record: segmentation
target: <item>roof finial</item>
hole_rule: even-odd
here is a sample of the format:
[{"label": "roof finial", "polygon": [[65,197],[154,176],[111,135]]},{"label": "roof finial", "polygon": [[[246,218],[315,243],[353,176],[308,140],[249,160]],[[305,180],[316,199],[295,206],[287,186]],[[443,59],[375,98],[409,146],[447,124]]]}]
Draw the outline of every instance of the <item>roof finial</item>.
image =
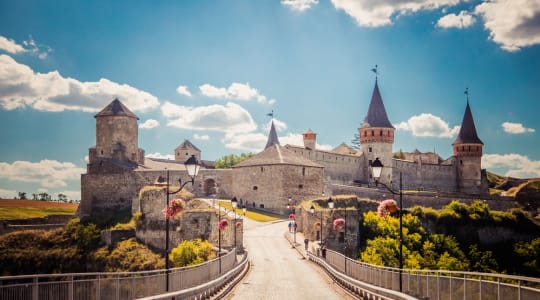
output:
[{"label": "roof finial", "polygon": [[467,103],[469,102],[469,90],[467,86],[464,93],[465,95],[466,93]]},{"label": "roof finial", "polygon": [[378,76],[379,74],[378,69],[378,65],[375,65],[375,68],[372,68],[371,71],[375,73],[376,77],[376,81],[378,80]]},{"label": "roof finial", "polygon": [[274,116],[274,113],[272,109],[271,113],[268,113],[267,116],[270,116],[273,120]]}]

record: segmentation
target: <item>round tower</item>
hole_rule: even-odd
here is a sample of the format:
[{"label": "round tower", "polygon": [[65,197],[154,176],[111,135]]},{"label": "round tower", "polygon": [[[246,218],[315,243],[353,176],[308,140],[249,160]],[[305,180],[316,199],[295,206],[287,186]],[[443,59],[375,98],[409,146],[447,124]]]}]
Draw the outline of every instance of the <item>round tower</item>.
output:
[{"label": "round tower", "polygon": [[376,81],[367,115],[359,129],[359,140],[365,161],[367,166],[364,170],[364,176],[369,182],[373,182],[370,166],[373,161],[378,157],[384,166],[389,166],[389,168],[384,168],[379,180],[388,185],[392,180],[392,159],[393,155],[392,151],[394,140],[394,133],[395,129],[389,121],[379,89],[377,79]]},{"label": "round tower", "polygon": [[117,99],[115,99],[101,111],[95,115],[96,121],[96,144],[94,154],[96,158],[109,158],[122,161],[136,162],[140,162],[140,151],[138,147],[138,124],[137,126],[138,117],[134,114]]},{"label": "round tower", "polygon": [[466,108],[460,130],[458,136],[452,145],[453,147],[453,152],[456,159],[456,166],[457,190],[465,192],[478,192],[481,187],[481,161],[483,150],[483,143],[478,137],[468,99]]},{"label": "round tower", "polygon": [[306,149],[315,150],[316,148],[316,138],[317,134],[310,129],[308,129],[308,131],[304,133],[303,134],[303,138],[304,146]]}]

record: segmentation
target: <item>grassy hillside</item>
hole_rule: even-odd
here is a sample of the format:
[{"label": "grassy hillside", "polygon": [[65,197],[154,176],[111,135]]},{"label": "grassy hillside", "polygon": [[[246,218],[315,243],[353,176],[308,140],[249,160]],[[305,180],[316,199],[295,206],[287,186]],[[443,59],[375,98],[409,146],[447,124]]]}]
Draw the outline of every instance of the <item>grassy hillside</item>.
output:
[{"label": "grassy hillside", "polygon": [[13,220],[18,219],[39,218],[54,214],[61,215],[74,215],[79,204],[71,203],[61,203],[45,201],[24,200],[6,199],[0,199],[0,220]]}]

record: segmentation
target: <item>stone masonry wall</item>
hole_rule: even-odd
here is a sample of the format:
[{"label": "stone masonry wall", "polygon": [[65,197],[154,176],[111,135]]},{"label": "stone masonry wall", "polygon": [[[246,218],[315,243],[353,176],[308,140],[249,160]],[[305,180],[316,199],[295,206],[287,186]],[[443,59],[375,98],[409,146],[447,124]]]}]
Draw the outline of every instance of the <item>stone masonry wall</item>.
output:
[{"label": "stone masonry wall", "polygon": [[392,182],[395,189],[399,189],[399,173],[402,173],[403,188],[406,190],[409,189],[420,189],[433,190],[447,192],[456,192],[456,167],[453,165],[425,164],[404,160],[394,159],[392,160],[393,172],[393,180]]}]

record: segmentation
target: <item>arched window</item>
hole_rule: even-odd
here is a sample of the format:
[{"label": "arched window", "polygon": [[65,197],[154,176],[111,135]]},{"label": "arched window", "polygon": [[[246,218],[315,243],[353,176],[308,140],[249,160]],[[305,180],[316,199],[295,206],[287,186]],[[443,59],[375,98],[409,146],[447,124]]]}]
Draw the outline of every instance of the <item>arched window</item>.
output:
[{"label": "arched window", "polygon": [[256,191],[258,190],[258,187],[257,186],[253,186],[253,190]]}]

